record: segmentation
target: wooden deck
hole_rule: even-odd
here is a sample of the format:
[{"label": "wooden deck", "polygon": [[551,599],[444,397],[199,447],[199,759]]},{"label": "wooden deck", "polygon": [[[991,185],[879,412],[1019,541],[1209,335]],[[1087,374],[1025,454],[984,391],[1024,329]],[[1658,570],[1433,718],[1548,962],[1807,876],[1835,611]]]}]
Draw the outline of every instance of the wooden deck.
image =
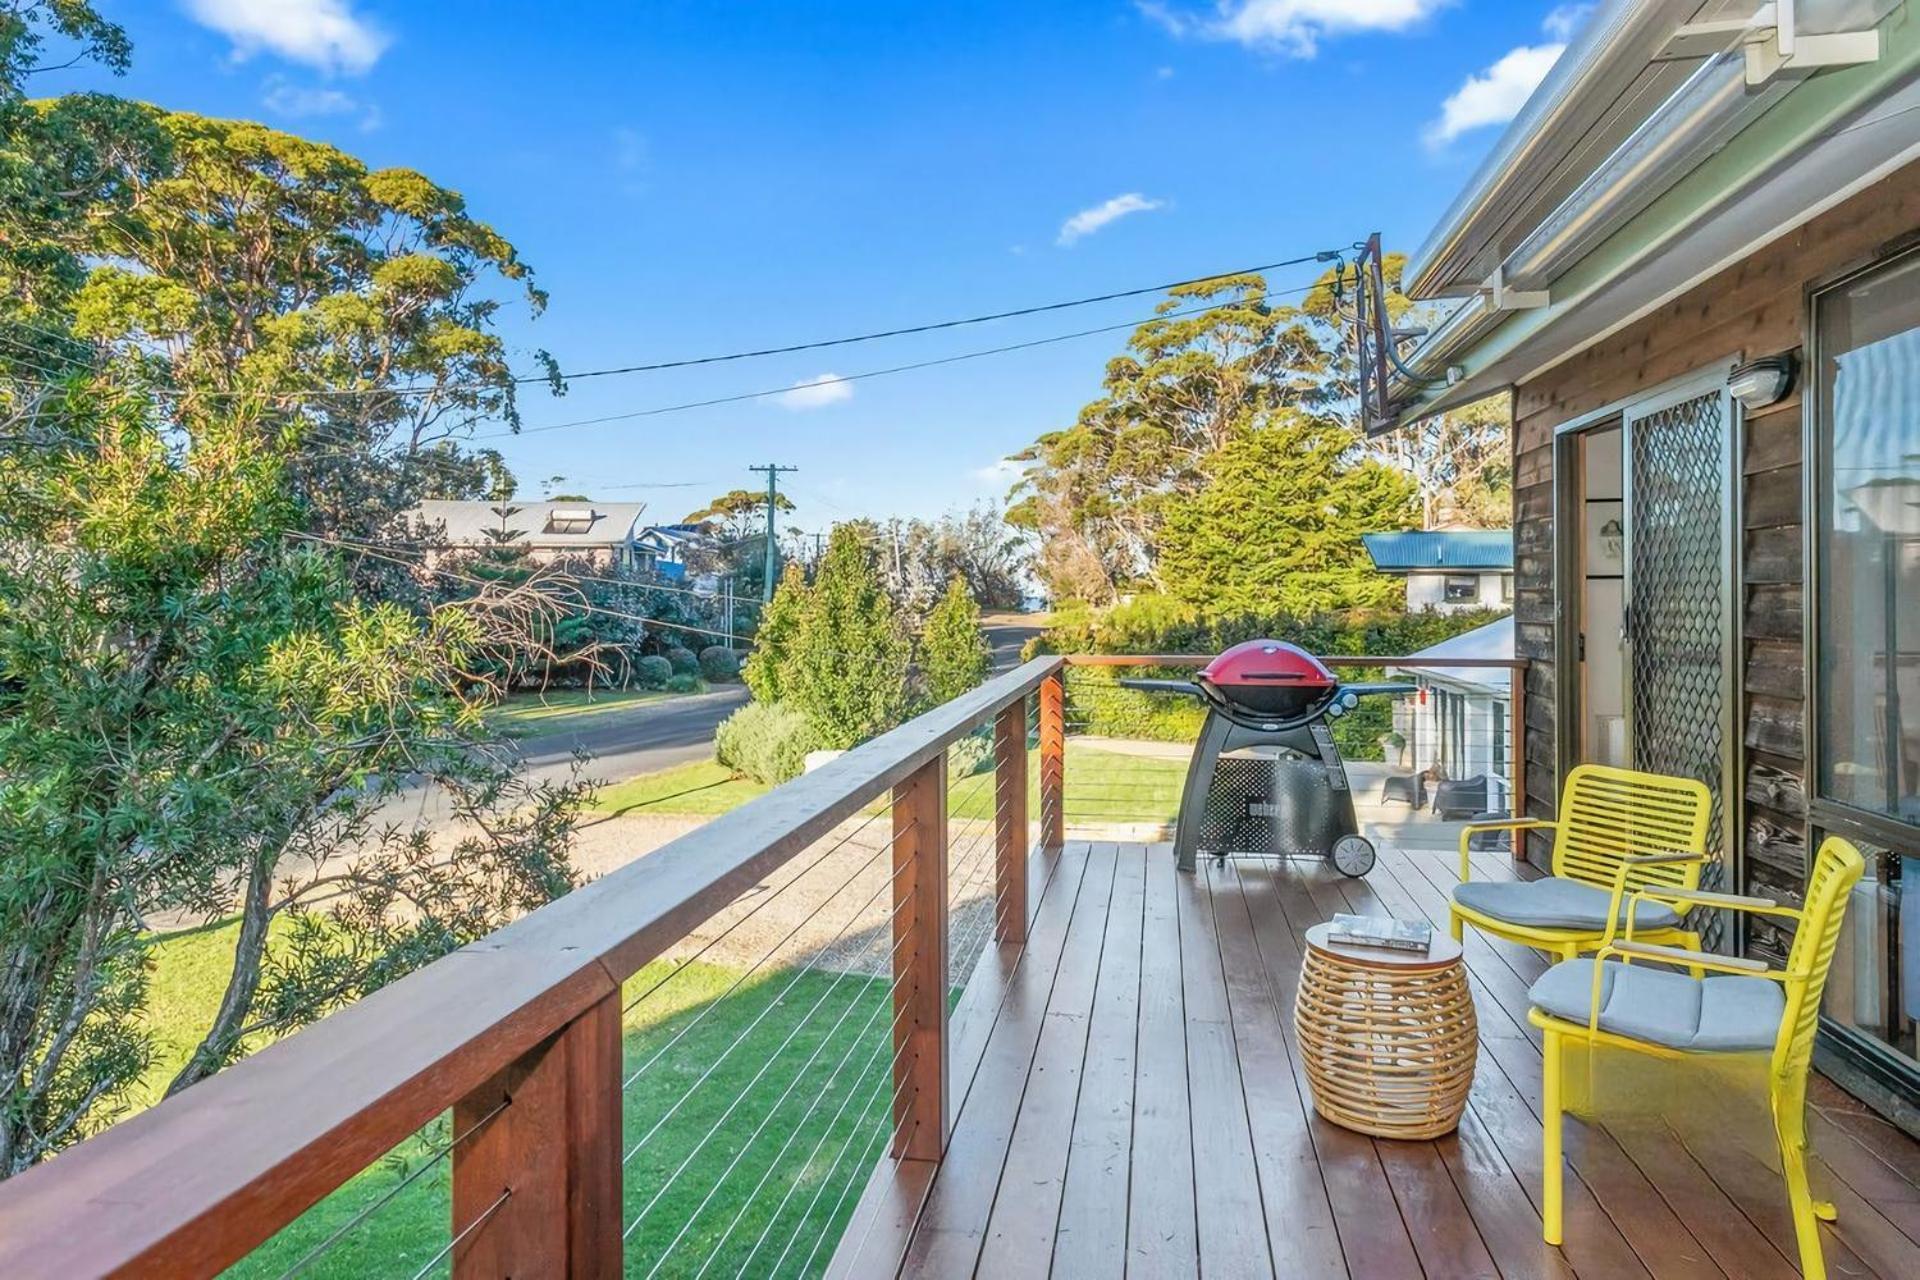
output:
[{"label": "wooden deck", "polygon": [[[1292,1039],[1291,1008],[1304,930],[1340,910],[1444,920],[1453,855],[1389,850],[1365,882],[1346,881],[1313,865],[1247,863],[1180,876],[1166,847],[1075,843],[1033,867],[1036,908],[1027,948],[988,949],[953,1015],[951,1081],[955,1117],[945,1162],[884,1162],[868,1187],[829,1273],[842,1276],[1119,1277],[1721,1277],[1760,1280],[1797,1275],[1784,1189],[1771,1167],[1764,1118],[1679,1132],[1665,1124],[1600,1129],[1569,1121],[1566,1247],[1552,1250],[1540,1241],[1539,1036],[1525,1023],[1526,988],[1545,964],[1535,953],[1470,935],[1466,950],[1482,1045],[1469,1109],[1457,1134],[1431,1143],[1378,1142],[1315,1117]],[[1824,1234],[1832,1276],[1920,1276],[1920,1147],[1820,1080],[1814,1090],[1815,1191],[1836,1201],[1840,1220]],[[1517,875],[1503,854],[1481,854],[1479,875]]]}]

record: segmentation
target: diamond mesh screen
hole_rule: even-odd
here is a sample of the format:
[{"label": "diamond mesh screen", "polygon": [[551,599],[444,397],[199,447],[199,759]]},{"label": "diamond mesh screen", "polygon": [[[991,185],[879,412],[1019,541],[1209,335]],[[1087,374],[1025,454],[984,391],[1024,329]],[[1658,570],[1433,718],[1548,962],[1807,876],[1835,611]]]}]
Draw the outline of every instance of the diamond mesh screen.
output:
[{"label": "diamond mesh screen", "polygon": [[1202,854],[1326,855],[1328,843],[1326,832],[1333,826],[1333,797],[1321,762],[1297,756],[1247,755],[1219,757],[1209,783],[1196,848]]},{"label": "diamond mesh screen", "polygon": [[[1699,779],[1712,789],[1714,812],[1707,840],[1716,860],[1702,875],[1702,887],[1719,888],[1725,880],[1721,791],[1728,618],[1723,523],[1726,408],[1718,391],[1667,408],[1631,423],[1631,676],[1633,759],[1637,769]],[[1721,912],[1702,912],[1697,924],[1709,949],[1719,940]]]}]

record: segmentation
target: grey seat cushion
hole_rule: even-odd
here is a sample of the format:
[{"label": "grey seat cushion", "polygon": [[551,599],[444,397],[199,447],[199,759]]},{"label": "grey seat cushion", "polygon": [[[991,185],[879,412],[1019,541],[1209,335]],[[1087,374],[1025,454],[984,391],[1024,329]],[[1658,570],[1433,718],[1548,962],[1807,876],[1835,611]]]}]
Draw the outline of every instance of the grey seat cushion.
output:
[{"label": "grey seat cushion", "polygon": [[[1600,931],[1605,929],[1611,892],[1578,881],[1557,877],[1545,877],[1531,881],[1469,881],[1455,886],[1452,898],[1462,906],[1515,925]],[[1676,927],[1680,922],[1676,911],[1661,902],[1641,901],[1633,912],[1635,929],[1659,929]],[[1620,922],[1625,923],[1631,898],[1622,896]]]},{"label": "grey seat cushion", "polygon": [[[1728,1052],[1772,1049],[1786,1007],[1782,985],[1770,979],[1723,975],[1696,980],[1682,973],[1610,960],[1602,962],[1599,1028],[1612,1033],[1677,1049]],[[1558,963],[1541,976],[1528,991],[1531,1004],[1560,1019],[1582,1025],[1589,1023],[1594,961],[1585,957]]]}]

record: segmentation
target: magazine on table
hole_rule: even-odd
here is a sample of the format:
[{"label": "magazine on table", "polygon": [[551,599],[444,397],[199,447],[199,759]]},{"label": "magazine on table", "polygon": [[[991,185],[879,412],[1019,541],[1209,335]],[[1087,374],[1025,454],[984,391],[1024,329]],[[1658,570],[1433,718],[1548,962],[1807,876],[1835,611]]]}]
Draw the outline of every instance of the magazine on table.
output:
[{"label": "magazine on table", "polygon": [[1329,942],[1342,945],[1373,947],[1414,952],[1427,952],[1432,938],[1432,926],[1425,922],[1339,913],[1332,917],[1327,937]]}]

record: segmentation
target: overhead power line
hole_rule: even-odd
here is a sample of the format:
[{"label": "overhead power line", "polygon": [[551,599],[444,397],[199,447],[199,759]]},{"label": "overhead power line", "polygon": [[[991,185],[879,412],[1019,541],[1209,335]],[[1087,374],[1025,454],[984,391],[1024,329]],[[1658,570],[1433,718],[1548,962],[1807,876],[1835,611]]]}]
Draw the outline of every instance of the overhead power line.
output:
[{"label": "overhead power line", "polygon": [[[1188,317],[1236,305],[1258,304],[1272,297],[1307,293],[1317,286],[1309,285],[1283,290],[1269,290],[1256,297],[1230,304],[1218,303],[1165,312],[1142,319],[1091,328],[1035,339],[823,379],[805,384],[808,389],[845,384],[1031,349],[1096,335],[1138,328],[1143,324]],[[795,387],[787,385],[601,416],[524,427],[519,430],[475,434],[470,440],[506,439],[533,434],[664,415],[789,394]]]},{"label": "overhead power line", "polygon": [[[1328,250],[1265,264],[1171,282],[984,314],[781,346],[562,374],[569,381],[682,368],[804,352],[932,332],[1053,312],[1183,288],[1215,281],[1314,262],[1332,262],[1340,252]],[[542,377],[515,378],[516,383],[538,383],[547,380]]]},{"label": "overhead power line", "polygon": [[[1303,264],[1336,262],[1342,257],[1342,250],[1322,250],[1282,260],[1163,283],[937,321],[782,345],[652,362],[573,371],[560,371],[561,380],[574,381],[703,366],[820,350],[1032,316],[1179,289]],[[539,385],[551,381],[549,374],[518,374],[502,379],[394,387],[364,387],[296,392],[304,396],[438,395],[457,390],[482,390],[507,385]],[[73,342],[72,337],[16,319],[13,325]],[[233,396],[259,394],[259,388],[206,394]]]}]

